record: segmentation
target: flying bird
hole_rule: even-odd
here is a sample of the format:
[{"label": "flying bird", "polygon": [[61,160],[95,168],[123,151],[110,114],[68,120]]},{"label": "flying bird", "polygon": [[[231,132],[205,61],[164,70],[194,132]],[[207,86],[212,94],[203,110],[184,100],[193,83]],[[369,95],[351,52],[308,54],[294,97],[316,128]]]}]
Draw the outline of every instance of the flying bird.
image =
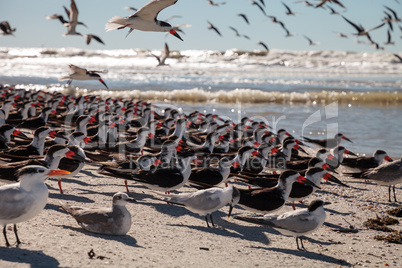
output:
[{"label": "flying bird", "polygon": [[11,28],[9,22],[7,21],[3,21],[1,22],[0,23],[0,30],[2,31],[2,35],[12,35],[16,30],[16,28]]},{"label": "flying bird", "polygon": [[89,45],[92,39],[93,39],[102,44],[105,45],[103,41],[97,36],[92,34],[87,34],[89,35],[85,35],[82,37],[86,38],[86,44]]},{"label": "flying bird", "polygon": [[158,65],[156,66],[158,66],[169,65],[165,63],[165,61],[169,56],[170,53],[169,48],[166,42],[165,44],[164,51],[160,57],[153,54],[152,54],[158,61]]},{"label": "flying bird", "polygon": [[72,64],[69,65],[69,66],[71,73],[67,76],[62,77],[59,79],[60,81],[64,80],[68,80],[68,85],[70,85],[73,79],[74,80],[97,80],[101,82],[106,88],[108,88],[106,84],[102,79],[98,73],[103,73],[106,71],[87,71],[87,69],[81,68]]},{"label": "flying bird", "polygon": [[71,0],[70,10],[64,7],[66,13],[69,18],[69,21],[63,25],[67,27],[67,32],[63,34],[63,36],[70,35],[81,35],[80,33],[76,32],[76,26],[78,25],[80,25],[87,26],[83,23],[78,21],[78,16],[79,12],[74,0]]},{"label": "flying bird", "polygon": [[317,4],[316,7],[317,8],[322,6],[326,3],[328,2],[332,3],[331,2],[336,4],[344,8],[346,7],[339,1],[337,0],[321,0],[321,3]]},{"label": "flying bird", "polygon": [[285,7],[287,10],[286,15],[295,15],[295,13],[291,11],[291,10],[288,5],[286,5],[283,1],[282,3]]},{"label": "flying bird", "polygon": [[399,60],[399,63],[402,63],[402,57],[395,53],[392,54]]},{"label": "flying bird", "polygon": [[308,37],[304,35],[303,36],[304,38],[308,40],[309,44],[309,46],[317,45],[319,43],[314,42]]},{"label": "flying bird", "polygon": [[241,36],[238,31],[238,30],[233,27],[229,26],[230,29],[234,31],[237,37],[241,37]]},{"label": "flying bird", "polygon": [[211,0],[207,0],[208,4],[212,6],[217,6],[226,4],[226,2],[219,2],[221,3],[214,2]]},{"label": "flying bird", "polygon": [[388,45],[393,45],[396,43],[391,40],[391,34],[389,29],[387,32],[387,41],[383,44]]},{"label": "flying bird", "polygon": [[385,23],[383,23],[371,29],[367,30],[364,29],[361,25],[359,26],[349,20],[343,16],[342,16],[344,19],[346,21],[356,29],[357,31],[358,32],[353,35],[360,36],[365,36],[370,40],[368,41],[373,42],[369,34],[370,31],[377,29],[385,25]]},{"label": "flying bird", "polygon": [[264,47],[264,48],[268,53],[269,51],[269,50],[268,46],[264,43],[260,41],[260,42],[257,43],[257,45],[259,45],[263,47]]},{"label": "flying bird", "polygon": [[220,32],[211,22],[207,21],[208,23],[208,29],[210,30],[214,30],[219,36],[223,36],[222,35]]},{"label": "flying bird", "polygon": [[267,16],[265,11],[263,7],[258,3],[254,1],[251,1],[252,5],[254,5],[258,7],[262,12],[264,15],[265,16]]},{"label": "flying bird", "polygon": [[248,25],[249,23],[249,21],[246,15],[242,13],[238,13],[240,14],[237,14],[237,16],[242,17]]},{"label": "flying bird", "polygon": [[119,29],[123,29],[129,27],[130,29],[126,36],[126,37],[135,29],[143,31],[168,32],[179,39],[183,41],[183,40],[177,33],[170,24],[164,21],[159,21],[157,17],[160,11],[176,3],[178,0],[152,0],[133,14],[127,17],[115,16],[109,20],[105,27],[106,31],[109,31]]}]

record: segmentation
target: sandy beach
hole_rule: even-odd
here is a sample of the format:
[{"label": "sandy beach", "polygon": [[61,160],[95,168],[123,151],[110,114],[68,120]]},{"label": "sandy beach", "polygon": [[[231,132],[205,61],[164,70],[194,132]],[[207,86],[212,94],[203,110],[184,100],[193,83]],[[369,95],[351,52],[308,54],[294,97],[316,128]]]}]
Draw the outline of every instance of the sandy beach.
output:
[{"label": "sandy beach", "polygon": [[[74,205],[89,207],[107,207],[111,205],[111,198],[114,193],[125,190],[123,180],[97,174],[98,165],[87,165],[79,175],[62,183],[64,194],[59,194],[56,179],[46,181],[50,191],[47,207],[36,217],[17,226],[22,244],[16,248],[14,233],[8,229],[8,236],[12,246],[7,249],[2,236],[0,250],[0,267],[7,267],[141,267],[273,267],[278,265],[292,267],[354,266],[359,267],[402,267],[401,253],[402,245],[374,240],[374,236],[389,234],[378,231],[370,230],[362,225],[369,218],[384,215],[386,210],[396,207],[397,203],[388,204],[388,189],[369,183],[340,177],[350,188],[323,183],[322,188],[305,202],[318,198],[333,203],[325,206],[327,214],[326,222],[318,231],[308,236],[304,241],[306,251],[297,250],[295,238],[284,236],[269,228],[227,218],[228,206],[213,214],[216,228],[207,228],[204,218],[181,207],[167,204],[154,198],[151,191],[140,185],[129,181],[130,195],[138,201],[127,206],[132,215],[132,227],[126,236],[112,236],[93,234],[82,229],[73,218],[58,208],[59,200]],[[235,206],[234,215],[260,216]],[[357,233],[341,233],[332,229],[349,228],[351,224]],[[289,202],[280,212],[291,211],[291,207]],[[194,191],[194,189],[186,186],[179,191]],[[390,228],[401,230],[400,225],[394,225]],[[88,253],[92,250],[95,254],[91,259]],[[307,207],[298,203],[297,208]],[[398,186],[397,194],[402,192]]]}]

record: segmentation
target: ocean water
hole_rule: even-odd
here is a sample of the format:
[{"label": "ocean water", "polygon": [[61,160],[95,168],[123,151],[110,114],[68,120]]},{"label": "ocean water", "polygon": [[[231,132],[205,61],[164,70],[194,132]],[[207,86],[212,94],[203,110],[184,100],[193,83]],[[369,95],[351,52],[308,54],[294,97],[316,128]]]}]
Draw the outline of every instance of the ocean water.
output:
[{"label": "ocean water", "polygon": [[[359,154],[371,154],[377,149],[383,149],[392,157],[402,157],[402,66],[391,53],[367,53],[320,51],[290,51],[272,50],[268,55],[260,51],[240,51],[236,50],[220,51],[193,50],[185,51],[171,51],[171,58],[167,59],[168,66],[156,67],[157,61],[151,54],[159,55],[161,51],[133,50],[84,50],[73,48],[52,49],[48,48],[12,48],[0,47],[0,84],[14,84],[20,87],[62,91],[72,94],[96,94],[103,97],[107,96],[141,99],[157,103],[159,107],[173,106],[185,112],[196,110],[207,113],[216,113],[231,118],[237,123],[241,117],[246,116],[267,122],[276,130],[284,128],[298,138],[303,135],[316,138],[333,137],[338,131],[353,140],[353,143],[343,143],[346,148]],[[74,81],[70,87],[58,79],[69,73],[68,63],[92,70],[105,71],[101,76],[110,89],[107,89],[97,81]]]}]

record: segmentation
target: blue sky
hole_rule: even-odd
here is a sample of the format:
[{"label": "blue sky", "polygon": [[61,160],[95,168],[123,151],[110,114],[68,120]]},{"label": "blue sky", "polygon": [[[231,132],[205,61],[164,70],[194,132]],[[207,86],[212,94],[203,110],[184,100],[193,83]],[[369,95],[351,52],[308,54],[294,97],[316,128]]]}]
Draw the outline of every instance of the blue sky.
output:
[{"label": "blue sky", "polygon": [[[223,50],[234,48],[245,50],[262,49],[256,43],[261,41],[267,44],[270,49],[301,50],[337,50],[367,52],[372,52],[376,51],[374,47],[367,45],[357,44],[351,34],[355,32],[354,28],[346,22],[338,15],[330,15],[329,9],[313,8],[307,6],[294,0],[282,0],[297,14],[293,16],[287,16],[283,4],[277,0],[265,0],[266,5],[265,10],[268,15],[274,15],[286,25],[290,32],[297,35],[293,37],[284,37],[285,33],[279,24],[272,23],[256,6],[252,6],[250,0],[220,0],[215,2],[227,2],[218,7],[208,5],[207,0],[180,0],[174,5],[167,8],[159,13],[158,19],[163,20],[175,15],[182,16],[169,22],[173,25],[182,24],[191,24],[192,28],[184,28],[185,34],[180,34],[184,40],[183,42],[172,36],[168,36],[164,33],[134,31],[126,38],[127,29],[117,31],[105,32],[105,23],[112,17],[117,15],[126,16],[134,13],[124,9],[125,5],[138,8],[146,4],[149,0],[115,0],[111,1],[75,0],[79,10],[79,20],[84,22],[88,27],[78,26],[77,31],[83,34],[91,33],[99,36],[105,42],[105,46],[94,42],[87,46],[81,36],[61,36],[67,29],[57,20],[46,20],[45,16],[57,13],[66,17],[62,6],[70,7],[70,0],[15,0],[9,1],[1,0],[0,19],[9,21],[12,27],[16,27],[15,36],[6,36],[0,37],[0,47],[48,47],[52,48],[71,47],[94,49],[128,49],[133,48],[156,49],[162,49],[164,42],[168,43],[171,49],[177,50],[190,49],[200,49]],[[329,5],[356,24],[362,24],[367,30],[380,24],[385,12],[384,4],[395,10],[402,18],[402,5],[395,0],[340,0],[347,8],[346,10],[334,4]],[[385,46],[384,52],[402,52],[402,32],[395,23],[392,38],[396,44],[392,46]],[[388,25],[372,32],[372,39],[382,45],[386,41]],[[218,36],[215,32],[207,29],[207,20],[213,23],[222,33],[223,37]],[[236,37],[234,33],[228,26],[236,28],[240,33],[248,35],[250,39]],[[235,15],[242,12],[248,16],[251,25],[246,24],[242,18]],[[320,44],[314,46],[309,46],[304,34]],[[341,32],[348,35],[348,39],[339,37],[333,32]],[[308,0],[313,3],[319,3],[319,0]],[[367,38],[361,37],[362,41],[367,42]]]}]

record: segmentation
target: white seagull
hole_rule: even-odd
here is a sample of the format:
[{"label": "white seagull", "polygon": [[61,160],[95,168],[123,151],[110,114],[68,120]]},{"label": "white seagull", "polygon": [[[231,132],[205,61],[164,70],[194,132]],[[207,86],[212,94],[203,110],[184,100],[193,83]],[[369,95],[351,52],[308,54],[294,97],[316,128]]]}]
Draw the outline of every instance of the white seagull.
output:
[{"label": "white seagull", "polygon": [[162,21],[157,20],[157,16],[159,12],[165,8],[174,4],[178,1],[176,0],[153,0],[149,2],[149,3],[142,7],[135,13],[127,17],[115,16],[109,20],[105,27],[106,31],[109,31],[129,27],[130,29],[126,36],[126,37],[135,29],[143,31],[168,32],[183,41],[181,37],[177,33],[169,23]]},{"label": "white seagull", "polygon": [[108,88],[106,84],[102,79],[98,73],[104,73],[107,71],[87,71],[87,69],[81,68],[70,63],[69,67],[71,71],[71,73],[67,76],[62,77],[58,80],[61,80],[59,81],[68,80],[68,85],[70,85],[73,79],[74,80],[97,80],[101,82],[106,88]]},{"label": "white seagull", "polygon": [[42,166],[34,166],[32,165],[21,168],[18,172],[19,182],[12,184],[5,185],[0,187],[0,225],[3,226],[3,232],[7,247],[11,246],[10,245],[6,235],[6,224],[14,224],[14,231],[18,245],[20,242],[17,232],[16,224],[22,222],[29,220],[39,214],[46,205],[48,197],[48,189],[45,183],[44,183],[47,177],[61,175],[70,173],[68,171],[48,169]]},{"label": "white seagull", "polygon": [[210,220],[213,227],[212,213],[218,210],[224,206],[230,204],[229,217],[232,210],[233,206],[237,204],[240,198],[240,193],[236,187],[230,186],[229,187],[221,188],[215,187],[190,193],[181,193],[176,195],[170,194],[162,194],[155,192],[153,192],[161,196],[163,200],[169,203],[183,206],[189,210],[200,215],[200,216],[204,216],[208,227],[210,227],[209,225],[207,216],[210,215]]},{"label": "white seagull", "polygon": [[[280,215],[272,214],[265,215],[263,219],[254,218],[250,217],[234,216],[235,219],[237,219],[248,222],[269,226],[283,234],[289,236],[295,236],[298,250],[305,249],[302,240],[302,236],[313,232],[322,226],[325,220],[326,216],[325,211],[323,207],[324,203],[322,200],[314,200],[309,204],[308,208],[287,212]],[[301,247],[300,249],[298,242],[299,238],[301,243]]]},{"label": "white seagull", "polygon": [[125,193],[119,192],[113,195],[112,208],[83,208],[75,206],[70,206],[59,201],[62,209],[74,217],[77,222],[81,227],[90,232],[111,235],[125,235],[130,229],[132,221],[131,220],[131,215],[125,206],[129,202],[136,202],[136,200],[130,197]]}]

